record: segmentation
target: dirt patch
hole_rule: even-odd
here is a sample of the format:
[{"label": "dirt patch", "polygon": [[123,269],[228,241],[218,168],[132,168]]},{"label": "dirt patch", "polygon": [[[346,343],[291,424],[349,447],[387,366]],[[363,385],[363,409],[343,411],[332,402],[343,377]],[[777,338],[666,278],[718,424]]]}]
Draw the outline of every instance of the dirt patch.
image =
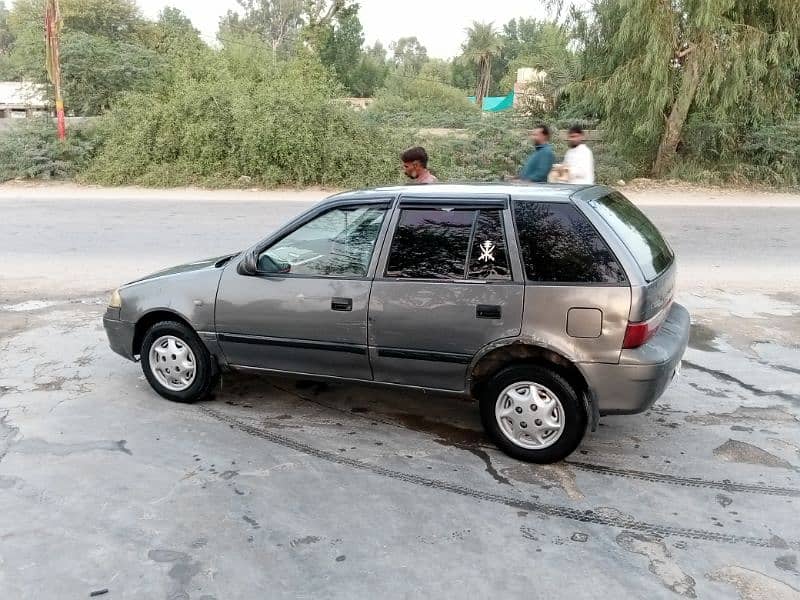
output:
[{"label": "dirt patch", "polygon": [[725,444],[714,449],[713,453],[715,457],[719,458],[728,462],[766,466],[772,468],[793,469],[794,467],[786,461],[754,445],[736,440],[729,439]]},{"label": "dirt patch", "polygon": [[578,501],[582,500],[586,497],[578,487],[574,470],[565,464],[541,465],[518,464],[500,471],[506,477],[520,482],[543,486],[544,488],[559,487],[571,500]]},{"label": "dirt patch", "polygon": [[761,573],[738,566],[726,566],[707,575],[710,580],[735,586],[741,600],[800,600],[800,591],[776,579],[767,576]]},{"label": "dirt patch", "polygon": [[732,423],[740,424],[743,421],[750,421],[755,420],[761,422],[790,423],[796,423],[800,421],[794,414],[784,408],[779,406],[765,407],[747,407],[741,406],[735,410],[729,413],[712,413],[704,415],[690,415],[684,418],[688,422],[703,425],[716,425]]},{"label": "dirt patch", "polygon": [[624,531],[617,536],[616,541],[618,545],[626,551],[644,556],[649,560],[648,570],[655,575],[666,588],[679,595],[688,598],[697,598],[695,587],[696,583],[694,579],[683,571],[673,559],[666,545],[658,537],[628,531]]}]

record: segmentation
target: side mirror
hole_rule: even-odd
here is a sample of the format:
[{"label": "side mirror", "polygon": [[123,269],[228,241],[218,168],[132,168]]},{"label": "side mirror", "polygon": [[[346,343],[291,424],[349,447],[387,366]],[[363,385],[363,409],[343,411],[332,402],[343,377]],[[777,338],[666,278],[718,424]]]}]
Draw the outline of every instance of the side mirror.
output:
[{"label": "side mirror", "polygon": [[237,272],[241,275],[250,276],[254,276],[258,273],[256,253],[252,251],[247,253],[239,263],[237,267]]},{"label": "side mirror", "polygon": [[263,254],[257,259],[256,266],[257,273],[262,274],[288,274],[291,270],[291,265],[287,263],[277,261],[268,255],[267,254]]}]

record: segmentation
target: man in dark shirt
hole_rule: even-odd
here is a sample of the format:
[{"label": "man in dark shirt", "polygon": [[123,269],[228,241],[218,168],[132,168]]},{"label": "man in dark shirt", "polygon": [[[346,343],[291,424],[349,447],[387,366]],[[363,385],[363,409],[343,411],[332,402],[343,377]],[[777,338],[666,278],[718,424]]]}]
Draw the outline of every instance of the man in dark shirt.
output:
[{"label": "man in dark shirt", "polygon": [[546,125],[542,124],[536,127],[531,134],[531,138],[535,145],[536,150],[530,156],[520,173],[520,179],[537,183],[546,183],[548,180],[548,176],[555,162],[555,156],[552,145],[550,143],[550,130]]}]

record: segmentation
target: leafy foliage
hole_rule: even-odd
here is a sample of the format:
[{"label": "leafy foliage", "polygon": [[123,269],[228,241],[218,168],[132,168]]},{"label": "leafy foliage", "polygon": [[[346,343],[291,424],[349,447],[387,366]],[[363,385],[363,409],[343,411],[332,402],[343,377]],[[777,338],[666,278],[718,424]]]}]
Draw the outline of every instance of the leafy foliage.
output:
[{"label": "leafy foliage", "polygon": [[71,129],[69,138],[64,142],[57,141],[55,134],[55,125],[50,119],[38,118],[15,123],[0,136],[0,182],[12,179],[65,179],[75,176],[90,160],[95,150],[96,138],[92,127],[76,127]]},{"label": "leafy foliage", "polygon": [[407,77],[396,74],[388,77],[385,89],[379,93],[373,104],[369,107],[367,114],[374,121],[384,125],[406,127],[463,127],[480,117],[480,112],[466,97],[462,91],[443,83],[421,77]]},{"label": "leafy foliage", "polygon": [[467,40],[463,47],[463,53],[459,59],[463,63],[474,65],[477,70],[476,102],[479,107],[483,107],[483,98],[488,95],[492,80],[492,63],[500,54],[504,44],[503,38],[497,32],[492,23],[483,23],[475,22],[467,31]]},{"label": "leafy foliage", "polygon": [[106,117],[101,126],[103,144],[86,177],[91,181],[110,184],[133,183],[152,185],[201,183],[208,184],[233,184],[243,176],[262,185],[352,185],[391,180],[397,173],[395,147],[387,131],[365,122],[358,114],[333,100],[339,90],[325,69],[313,56],[305,55],[275,65],[262,59],[267,52],[240,46],[213,57],[203,73],[177,72],[173,86],[157,92],[128,94]]},{"label": "leafy foliage", "polygon": [[747,105],[749,125],[755,126],[796,111],[796,99],[786,92],[800,68],[800,16],[795,2],[788,0],[678,0],[674,2],[652,2],[648,0],[598,0],[594,6],[594,21],[578,23],[584,49],[583,59],[586,77],[579,87],[600,114],[610,138],[633,154],[646,154],[654,163],[654,172],[659,173],[668,165],[681,141],[684,126],[693,111],[709,114],[715,121],[729,121]]}]

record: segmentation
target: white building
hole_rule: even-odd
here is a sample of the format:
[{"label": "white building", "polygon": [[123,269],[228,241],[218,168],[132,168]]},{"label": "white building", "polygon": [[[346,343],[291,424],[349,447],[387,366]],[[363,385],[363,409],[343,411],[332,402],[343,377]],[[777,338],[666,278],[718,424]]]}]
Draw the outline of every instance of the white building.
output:
[{"label": "white building", "polygon": [[45,85],[23,82],[13,82],[0,82],[0,119],[9,118],[24,118],[41,115],[46,115],[50,113]]}]

